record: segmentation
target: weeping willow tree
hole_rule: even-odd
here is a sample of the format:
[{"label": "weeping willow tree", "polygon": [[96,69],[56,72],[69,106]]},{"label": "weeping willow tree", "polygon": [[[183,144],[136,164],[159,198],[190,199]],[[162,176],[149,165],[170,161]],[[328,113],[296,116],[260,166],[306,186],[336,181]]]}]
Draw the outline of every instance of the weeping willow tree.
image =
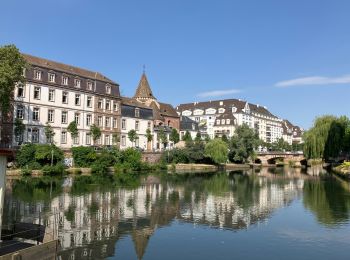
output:
[{"label": "weeping willow tree", "polygon": [[321,158],[327,160],[332,157],[337,157],[342,152],[346,152],[348,144],[345,141],[347,132],[350,126],[349,119],[344,116],[338,118],[334,116],[328,115],[316,118],[315,122],[313,127],[304,134],[304,155],[309,159],[317,159]]}]

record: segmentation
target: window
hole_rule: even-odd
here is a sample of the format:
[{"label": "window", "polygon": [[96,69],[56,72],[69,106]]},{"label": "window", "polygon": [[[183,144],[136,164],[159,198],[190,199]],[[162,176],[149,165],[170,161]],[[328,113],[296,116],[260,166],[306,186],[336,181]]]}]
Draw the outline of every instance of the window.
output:
[{"label": "window", "polygon": [[98,101],[98,107],[99,109],[103,109],[103,101],[104,100],[100,99]]},{"label": "window", "polygon": [[106,100],[105,110],[106,108],[106,110],[110,110],[110,100]]},{"label": "window", "polygon": [[88,81],[87,84],[87,89],[89,90],[93,90],[93,83],[90,81]]},{"label": "window", "polygon": [[106,92],[107,94],[111,94],[111,86],[110,85],[106,85]]},{"label": "window", "polygon": [[54,110],[50,110],[52,109],[48,110],[48,117],[47,121],[50,122],[54,122]]},{"label": "window", "polygon": [[121,138],[121,142],[122,146],[126,146],[126,136],[123,135]]},{"label": "window", "polygon": [[124,119],[122,119],[122,129],[125,130],[126,128],[126,120]]},{"label": "window", "polygon": [[89,96],[87,98],[87,107],[92,107],[92,98],[93,97]]},{"label": "window", "polygon": [[33,111],[33,121],[38,121],[39,119],[39,108],[34,108]]},{"label": "window", "polygon": [[61,143],[64,144],[67,142],[67,132],[66,131],[62,131],[61,134]]},{"label": "window", "polygon": [[91,143],[91,134],[87,133],[86,136],[86,145],[90,145]]},{"label": "window", "polygon": [[96,140],[96,144],[99,145],[101,145],[101,137],[98,137]]},{"label": "window", "polygon": [[200,117],[195,117],[195,121],[198,122],[200,121]]},{"label": "window", "polygon": [[32,143],[38,143],[39,141],[39,129],[35,129],[37,128],[33,129],[32,130]]},{"label": "window", "polygon": [[55,90],[53,89],[49,89],[49,95],[48,100],[52,102],[54,101],[55,97]]},{"label": "window", "polygon": [[117,119],[115,118],[113,118],[113,128],[117,128]]},{"label": "window", "polygon": [[78,106],[80,105],[80,94],[75,94],[75,105]]},{"label": "window", "polygon": [[34,99],[38,99],[39,100],[40,99],[40,95],[41,89],[40,87],[34,87]]},{"label": "window", "polygon": [[48,73],[48,77],[49,81],[50,82],[54,83],[55,81],[55,74],[53,73]]},{"label": "window", "polygon": [[135,121],[135,130],[139,130],[139,121]]},{"label": "window", "polygon": [[226,119],[226,124],[230,124],[230,119]]},{"label": "window", "polygon": [[89,113],[86,117],[86,125],[88,126],[92,125],[91,124],[92,115],[90,114]]},{"label": "window", "polygon": [[66,76],[62,76],[62,84],[64,85],[68,85],[68,77]]},{"label": "window", "polygon": [[81,84],[81,80],[79,79],[75,79],[74,82],[74,87],[80,88]]},{"label": "window", "polygon": [[119,105],[116,100],[115,102],[114,100],[113,107],[114,111],[118,111],[119,109]]},{"label": "window", "polygon": [[78,145],[79,143],[79,134],[78,132],[77,137],[76,135],[73,139],[73,144]]},{"label": "window", "polygon": [[63,124],[67,124],[67,111],[62,111],[61,118],[61,123]]},{"label": "window", "polygon": [[21,119],[25,118],[24,117],[24,107],[20,105],[17,107],[16,116],[16,118]]},{"label": "window", "polygon": [[110,135],[105,135],[105,145],[110,145]]},{"label": "window", "polygon": [[139,147],[139,138],[136,138],[135,141],[135,146],[138,147]]},{"label": "window", "polygon": [[97,121],[98,125],[98,126],[102,127],[103,125],[103,117],[102,116],[98,116],[98,123]]},{"label": "window", "polygon": [[35,70],[34,73],[34,78],[37,80],[41,80],[42,72],[39,70]]},{"label": "window", "polygon": [[80,113],[75,113],[75,121],[78,126],[80,125]]},{"label": "window", "polygon": [[216,124],[219,125],[220,124],[220,120],[216,120]]},{"label": "window", "polygon": [[110,127],[110,117],[106,117],[105,120],[105,127]]},{"label": "window", "polygon": [[149,120],[147,124],[148,129],[152,128],[151,127],[151,122]]},{"label": "window", "polygon": [[225,119],[222,119],[221,121],[221,125],[222,123],[224,126],[225,122]]},{"label": "window", "polygon": [[137,108],[135,110],[135,117],[140,117],[140,110],[141,109]]},{"label": "window", "polygon": [[18,86],[17,93],[17,97],[24,97],[24,85],[23,84],[19,84]]},{"label": "window", "polygon": [[62,103],[67,104],[68,104],[68,92],[64,92],[66,91],[62,92]]}]

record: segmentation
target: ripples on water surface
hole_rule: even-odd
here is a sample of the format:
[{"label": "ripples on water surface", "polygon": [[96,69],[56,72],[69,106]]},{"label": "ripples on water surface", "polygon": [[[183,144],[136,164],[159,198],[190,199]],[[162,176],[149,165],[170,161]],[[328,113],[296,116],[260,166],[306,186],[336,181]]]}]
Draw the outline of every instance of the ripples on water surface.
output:
[{"label": "ripples on water surface", "polygon": [[8,180],[4,213],[4,224],[14,221],[28,222],[33,221],[38,223],[41,209],[40,221],[50,227],[55,226],[61,244],[60,259],[244,259],[349,259],[350,233],[349,223],[350,209],[350,189],[349,183],[315,169],[308,169],[307,173],[299,169],[278,168],[251,171],[211,174],[197,174],[167,175],[163,174],[121,175],[107,179],[98,179],[88,176],[63,179],[42,178],[34,179]]}]

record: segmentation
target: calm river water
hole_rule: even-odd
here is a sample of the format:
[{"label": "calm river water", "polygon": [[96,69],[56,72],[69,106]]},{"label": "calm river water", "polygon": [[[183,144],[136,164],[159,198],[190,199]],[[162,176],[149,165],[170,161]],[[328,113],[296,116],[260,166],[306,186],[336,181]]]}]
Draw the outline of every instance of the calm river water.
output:
[{"label": "calm river water", "polygon": [[60,239],[60,248],[59,259],[306,259],[350,259],[350,184],[319,169],[299,169],[277,168],[212,174],[187,174],[177,175],[155,174],[136,175],[128,174],[107,179],[84,176],[62,179],[43,178],[15,180],[7,180],[6,201],[4,212],[4,224],[15,221],[43,223],[54,230]]}]

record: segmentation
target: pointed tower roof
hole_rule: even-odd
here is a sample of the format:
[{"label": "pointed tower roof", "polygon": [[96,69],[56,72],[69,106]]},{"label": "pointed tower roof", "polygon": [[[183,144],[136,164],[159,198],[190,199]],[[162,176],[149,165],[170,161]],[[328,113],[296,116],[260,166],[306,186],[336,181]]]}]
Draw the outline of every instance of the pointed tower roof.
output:
[{"label": "pointed tower roof", "polygon": [[138,86],[135,94],[134,97],[135,98],[139,100],[147,100],[151,99],[156,100],[156,99],[153,95],[152,91],[147,79],[145,72],[143,72]]},{"label": "pointed tower roof", "polygon": [[135,249],[138,259],[142,259],[146,251],[147,246],[151,235],[153,234],[154,230],[146,227],[140,230],[133,230],[132,235],[132,241],[133,239]]}]

